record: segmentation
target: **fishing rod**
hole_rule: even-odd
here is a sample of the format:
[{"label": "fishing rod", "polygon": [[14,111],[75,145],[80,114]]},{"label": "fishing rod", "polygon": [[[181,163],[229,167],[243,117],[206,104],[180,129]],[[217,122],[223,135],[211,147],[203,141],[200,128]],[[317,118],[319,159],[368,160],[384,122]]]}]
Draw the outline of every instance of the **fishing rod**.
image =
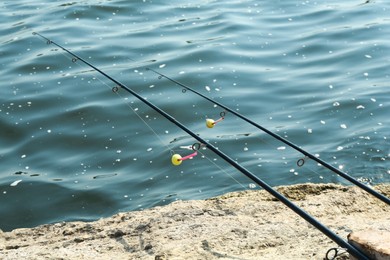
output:
[{"label": "fishing rod", "polygon": [[[188,86],[172,78],[149,67],[146,67],[145,69],[153,72],[158,75],[159,78],[164,78],[179,86],[183,88],[183,90],[189,91],[205,99],[222,108],[227,112],[229,112],[266,133],[271,136],[280,141],[304,155],[305,155],[305,158],[302,158],[297,161],[297,166],[301,167],[305,164],[306,157],[311,159],[315,161],[338,175],[354,184],[389,205],[390,205],[390,199],[382,194],[378,192],[366,185],[344,172],[338,169],[314,155],[301,148],[288,140],[276,134],[255,122],[232,109],[210,98]],[[221,118],[215,121],[207,118],[206,123],[207,127],[211,128],[218,122],[224,119],[225,115],[225,112],[221,112]]]},{"label": "fishing rod", "polygon": [[198,147],[205,146],[253,181],[300,216],[340,246],[347,249],[348,252],[359,259],[365,260],[369,260],[369,258],[357,248],[340,237],[335,233],[302,209],[289,200],[284,196],[262,180],[235,161],[220,150],[202,138],[182,124],[169,114],[141,96],[136,92],[122,83],[118,81],[68,49],[37,32],[33,32],[34,35],[37,35],[43,39],[46,40],[47,44],[52,44],[60,48],[72,56],[72,61],[75,62],[79,60],[117,85],[112,90],[118,91],[118,87],[126,91],[150,107],[199,142]]}]

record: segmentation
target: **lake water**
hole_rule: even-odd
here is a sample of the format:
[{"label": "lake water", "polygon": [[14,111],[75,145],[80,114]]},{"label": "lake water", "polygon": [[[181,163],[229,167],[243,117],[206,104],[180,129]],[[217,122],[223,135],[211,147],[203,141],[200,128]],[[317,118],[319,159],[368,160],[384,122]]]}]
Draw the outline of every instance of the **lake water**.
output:
[{"label": "lake water", "polygon": [[229,113],[212,130],[205,126],[205,118],[219,119],[222,109],[188,91],[183,93],[182,88],[144,68],[149,67],[185,84],[231,108],[367,184],[390,182],[389,144],[390,68],[390,1],[384,1],[271,1],[172,1],[152,0],[50,1],[42,2],[22,0],[0,2],[0,80],[0,229],[5,230],[61,221],[92,220],[122,211],[138,210],[169,203],[175,200],[202,199],[233,191],[259,188],[247,178],[209,150],[200,150],[200,154],[178,166],[171,165],[172,152],[187,155],[193,152],[182,147],[194,144],[195,140],[156,112],[123,90],[113,93],[114,84],[79,61],[72,63],[72,56],[32,33],[38,32],[74,52],[158,106],[272,186],[312,182],[349,183],[309,159],[301,168],[296,164],[302,155]]}]

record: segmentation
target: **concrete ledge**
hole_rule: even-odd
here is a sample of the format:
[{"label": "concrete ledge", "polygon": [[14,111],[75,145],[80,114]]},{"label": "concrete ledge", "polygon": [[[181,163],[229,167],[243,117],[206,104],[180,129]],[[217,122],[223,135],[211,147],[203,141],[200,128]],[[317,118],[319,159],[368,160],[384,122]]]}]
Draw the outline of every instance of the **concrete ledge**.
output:
[{"label": "concrete ledge", "polygon": [[[357,247],[369,257],[376,260],[390,260],[390,232],[386,231],[370,230],[364,230],[366,231],[353,232],[348,235],[348,241],[353,245]],[[350,259],[357,259],[350,255]]]},{"label": "concrete ledge", "polygon": [[[195,259],[203,260],[218,259],[273,260],[278,259],[323,259],[330,248],[338,248],[338,245],[270,195],[264,190],[248,190],[226,194],[205,200],[176,201],[164,206],[138,211],[119,213],[111,217],[98,220],[94,222],[63,222],[43,225],[33,228],[22,228],[7,232],[0,232],[0,260],[28,259],[64,259],[91,260],[121,259],[170,260]],[[370,194],[354,186],[343,186],[332,184],[308,184],[274,187],[280,192],[337,233],[341,237],[346,238],[352,230],[385,230],[390,233],[390,207]],[[373,186],[383,194],[390,197],[390,184]]]}]

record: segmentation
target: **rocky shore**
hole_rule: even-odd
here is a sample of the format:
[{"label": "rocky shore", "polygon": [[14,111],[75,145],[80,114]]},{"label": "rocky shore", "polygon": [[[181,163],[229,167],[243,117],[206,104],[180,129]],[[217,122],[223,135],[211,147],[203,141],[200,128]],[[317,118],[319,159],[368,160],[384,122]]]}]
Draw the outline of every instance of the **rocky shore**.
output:
[{"label": "rocky shore", "polygon": [[[178,201],[165,206],[140,211],[123,213],[93,222],[75,222],[50,224],[28,229],[17,229],[10,232],[0,232],[0,259],[181,259],[324,259],[327,251],[338,246],[296,214],[263,190],[257,191],[247,191],[230,193],[206,200],[186,201]],[[390,207],[367,193],[355,187],[343,186],[332,184],[302,184],[291,186],[281,186],[276,189],[343,238],[351,232],[373,229],[390,232]],[[390,198],[390,185],[381,184],[373,188]],[[339,259],[348,259],[347,253]]]}]

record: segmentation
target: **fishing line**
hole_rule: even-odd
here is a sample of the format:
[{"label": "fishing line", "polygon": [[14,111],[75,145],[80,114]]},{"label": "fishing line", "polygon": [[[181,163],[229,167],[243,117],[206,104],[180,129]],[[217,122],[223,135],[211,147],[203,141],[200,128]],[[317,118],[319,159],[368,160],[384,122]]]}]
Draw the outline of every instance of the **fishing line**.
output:
[{"label": "fishing line", "polygon": [[[105,82],[97,76],[93,76],[92,79],[96,79],[97,80],[109,89],[118,96],[118,97],[124,101],[124,102],[133,112],[149,129],[156,137],[165,148],[172,154],[174,153],[174,149],[166,143],[164,142],[162,138],[146,121],[136,110],[130,103],[130,101],[127,101],[127,98],[123,97],[119,91],[119,87],[117,86],[112,87]],[[77,64],[80,68],[82,68],[81,64],[77,63],[78,58],[74,57],[70,59],[73,63]],[[61,53],[62,55],[68,59],[69,59],[69,57],[63,53]],[[89,71],[92,72],[97,71],[93,68]],[[48,40],[47,44],[53,43],[52,42]]]},{"label": "fishing line", "polygon": [[150,107],[163,116],[168,120],[184,131],[206,147],[215,153],[232,166],[238,170],[264,189],[269,193],[288,207],[332,240],[342,247],[347,248],[348,252],[359,259],[370,259],[358,249],[340,237],[313,217],[289,200],[284,196],[262,180],[214,146],[189,129],[169,114],[141,96],[130,88],[121,83],[99,69],[87,61],[83,59],[74,53],[42,35],[35,32],[33,34],[39,36],[47,41],[48,43],[53,44],[62,49],[73,57],[76,58],[85,64],[91,67],[121,88],[125,90],[132,95]]},{"label": "fishing line", "polygon": [[[178,150],[173,148],[165,142],[164,142],[162,138],[140,114],[133,107],[127,99],[128,98],[123,97],[119,91],[119,87],[115,86],[113,87],[109,85],[104,81],[97,76],[93,76],[92,79],[98,80],[101,83],[122,99],[124,102],[133,112],[149,129],[166,149],[165,151],[170,151],[172,158],[172,163],[175,165],[180,165],[183,160],[191,159],[196,156],[198,151],[202,146],[197,147],[198,143],[196,143],[189,147],[193,150],[197,150],[189,155],[182,157],[174,152],[174,150]],[[199,151],[200,154],[219,169],[242,187],[245,189],[245,186],[236,179],[234,177],[219,166],[209,158]],[[60,52],[63,56],[79,66],[79,67],[83,69],[80,63],[77,63],[78,58],[72,57],[74,58],[70,58],[66,55],[64,53]],[[222,118],[212,123],[214,125],[224,119]],[[92,72],[96,70],[92,67],[91,70],[86,71],[88,72]],[[50,40],[46,40],[48,45],[52,43]],[[220,113],[221,117],[224,116],[223,112]],[[181,160],[176,160],[179,159]]]},{"label": "fishing line", "polygon": [[[149,129],[157,138],[160,142],[162,145],[166,147],[166,150],[169,150],[172,155],[174,153],[174,149],[167,144],[167,143],[162,140],[162,138],[142,117],[131,105],[129,102],[126,102],[126,99],[120,94],[118,90],[114,90],[112,91],[125,101],[126,104],[137,116]],[[109,88],[111,87],[107,85]]]},{"label": "fishing line", "polygon": [[212,164],[220,170],[225,174],[228,176],[243,188],[246,189],[246,187],[240,182],[235,178],[234,177],[234,176],[226,171],[220,166],[218,165],[207,156],[200,151],[199,152],[200,154]]},{"label": "fishing line", "polygon": [[[193,152],[192,154],[182,157],[173,151],[179,149],[174,149],[169,145],[164,142],[161,137],[146,121],[132,106],[128,100],[124,97],[123,97],[119,91],[119,87],[115,86],[113,87],[109,85],[104,81],[97,76],[93,76],[92,79],[97,80],[109,89],[114,93],[121,99],[123,99],[124,102],[133,112],[149,129],[157,138],[160,142],[172,155],[172,163],[175,165],[180,165],[183,160],[191,159],[196,156],[198,151]],[[220,170],[245,189],[245,186],[242,184],[230,174],[223,169],[214,162],[209,158],[199,151],[200,154]],[[179,148],[189,150],[195,150],[195,147],[197,147],[196,150],[198,150],[200,147],[198,143],[194,144],[186,147],[182,146]],[[63,56],[79,66],[80,68],[84,69],[80,63],[77,63],[77,58],[70,58],[62,52],[60,52]],[[96,72],[93,68],[86,72]],[[158,203],[165,199],[161,199],[156,203]],[[52,42],[47,41],[47,44],[50,44]],[[180,160],[176,159],[180,158]]]},{"label": "fishing line", "polygon": [[344,172],[336,168],[314,155],[301,148],[288,140],[276,134],[230,108],[204,95],[190,87],[172,78],[153,69],[149,67],[145,67],[146,71],[151,71],[157,75],[159,79],[164,78],[181,87],[184,92],[189,91],[205,99],[222,108],[227,112],[229,112],[266,133],[271,136],[287,145],[292,148],[303,154],[305,156],[297,161],[297,166],[302,167],[307,159],[309,158],[319,163],[333,172],[364,190],[389,205],[390,205],[390,199],[366,185]]},{"label": "fishing line", "polygon": [[[190,159],[192,159],[199,154],[200,154],[207,160],[226,175],[234,181],[244,189],[248,188],[246,187],[234,177],[234,176],[218,165],[216,163],[203,153],[202,154],[201,149],[204,145],[197,143],[192,144],[194,145],[186,146],[182,146],[178,147],[184,150],[189,150],[193,151],[192,153],[182,157],[181,155],[174,152],[174,150],[176,151],[179,149],[174,149],[172,148],[168,145],[166,145],[168,149],[171,153],[172,155],[171,160],[172,164],[176,165],[180,165],[183,161]],[[125,102],[140,119],[156,136],[160,141],[164,146],[165,144],[164,142],[161,138],[147,122],[140,116],[128,102]],[[112,88],[104,82],[99,79],[98,80],[109,88]],[[117,90],[113,91],[117,94],[124,99]]]},{"label": "fishing line", "polygon": [[221,167],[218,165],[207,156],[203,153],[201,152],[201,148],[206,146],[205,145],[198,143],[194,143],[193,145],[189,146],[180,146],[181,149],[190,150],[193,152],[183,157],[179,154],[173,154],[171,158],[171,160],[172,164],[176,166],[181,164],[184,161],[188,159],[193,159],[196,155],[197,157],[198,153],[202,155],[203,156],[201,157],[206,159],[217,168],[222,171],[222,172],[233,180],[243,188],[246,189],[246,187],[230,174]]}]

